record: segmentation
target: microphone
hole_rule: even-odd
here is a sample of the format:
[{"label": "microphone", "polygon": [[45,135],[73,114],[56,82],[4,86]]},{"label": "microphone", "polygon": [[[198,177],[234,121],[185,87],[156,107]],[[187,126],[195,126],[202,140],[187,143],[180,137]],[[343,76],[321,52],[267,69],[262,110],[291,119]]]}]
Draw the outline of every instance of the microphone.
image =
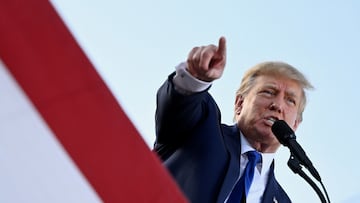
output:
[{"label": "microphone", "polygon": [[310,172],[317,180],[321,182],[321,178],[319,174],[312,164],[310,160],[307,156],[305,152],[300,145],[296,140],[296,136],[294,132],[288,125],[284,120],[279,120],[275,121],[271,128],[273,133],[279,141],[282,144],[290,149],[291,154],[297,158]]}]

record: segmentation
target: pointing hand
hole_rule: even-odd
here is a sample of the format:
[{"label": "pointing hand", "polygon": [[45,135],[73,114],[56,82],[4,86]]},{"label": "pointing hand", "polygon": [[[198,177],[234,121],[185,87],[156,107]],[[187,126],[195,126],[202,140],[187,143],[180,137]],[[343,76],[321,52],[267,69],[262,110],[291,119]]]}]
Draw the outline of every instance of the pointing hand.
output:
[{"label": "pointing hand", "polygon": [[212,45],[198,47],[194,47],[190,52],[188,56],[187,63],[189,73],[198,79],[204,81],[210,82],[216,79],[220,78],[224,70],[226,62],[226,41],[224,37],[220,37],[218,46]]}]

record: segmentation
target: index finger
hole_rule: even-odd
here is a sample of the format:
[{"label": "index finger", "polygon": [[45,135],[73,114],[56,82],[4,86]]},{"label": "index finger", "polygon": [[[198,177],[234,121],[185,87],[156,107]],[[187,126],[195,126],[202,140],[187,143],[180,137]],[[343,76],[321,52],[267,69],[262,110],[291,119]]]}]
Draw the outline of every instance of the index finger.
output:
[{"label": "index finger", "polygon": [[226,55],[226,41],[225,37],[220,37],[217,51],[215,52],[220,56],[225,57]]}]

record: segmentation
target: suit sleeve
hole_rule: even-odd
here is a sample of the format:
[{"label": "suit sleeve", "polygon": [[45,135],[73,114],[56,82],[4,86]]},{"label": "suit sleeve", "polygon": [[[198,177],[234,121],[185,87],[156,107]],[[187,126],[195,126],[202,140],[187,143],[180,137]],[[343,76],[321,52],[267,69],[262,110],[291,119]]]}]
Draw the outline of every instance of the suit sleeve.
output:
[{"label": "suit sleeve", "polygon": [[207,90],[189,95],[182,94],[176,91],[172,80],[175,75],[174,71],[160,88],[157,93],[157,102],[155,118],[156,124],[156,139],[154,148],[163,159],[165,158],[166,154],[170,153],[171,149],[175,148],[183,143],[191,133],[190,133],[195,127],[201,123],[203,119],[207,117],[209,103],[215,103]]}]

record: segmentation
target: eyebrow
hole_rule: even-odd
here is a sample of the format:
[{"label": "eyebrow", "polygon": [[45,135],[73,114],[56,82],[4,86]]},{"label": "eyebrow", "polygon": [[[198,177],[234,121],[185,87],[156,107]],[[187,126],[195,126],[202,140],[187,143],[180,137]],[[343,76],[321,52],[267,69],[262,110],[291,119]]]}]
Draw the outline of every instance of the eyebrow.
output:
[{"label": "eyebrow", "polygon": [[[271,83],[268,83],[264,84],[262,88],[269,88],[279,91],[278,85],[275,83],[269,82]],[[299,99],[300,97],[300,95],[298,95],[293,91],[286,90],[285,94],[288,96],[293,97]]]}]

